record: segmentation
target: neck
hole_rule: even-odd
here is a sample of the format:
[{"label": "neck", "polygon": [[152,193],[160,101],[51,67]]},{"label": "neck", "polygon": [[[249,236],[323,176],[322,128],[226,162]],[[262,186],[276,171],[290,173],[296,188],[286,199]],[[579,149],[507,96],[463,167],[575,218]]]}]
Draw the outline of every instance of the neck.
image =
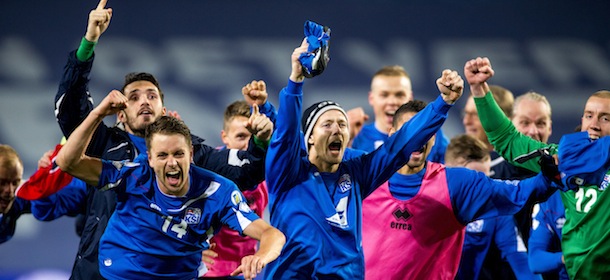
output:
[{"label": "neck", "polygon": [[387,135],[389,133],[390,127],[386,127],[386,125],[381,121],[383,120],[376,120],[375,123],[375,128],[380,132]]},{"label": "neck", "polygon": [[323,172],[332,173],[337,171],[339,166],[339,163],[332,163],[325,161],[321,160],[315,156],[315,153],[310,153],[309,156],[309,161],[317,168],[319,172]]},{"label": "neck", "polygon": [[416,166],[412,167],[407,164],[405,165],[397,171],[399,174],[406,175],[410,175],[415,174],[423,170],[426,164],[423,164],[419,166]]},{"label": "neck", "polygon": [[138,137],[144,138],[145,136],[145,129],[143,130],[134,130],[125,123],[122,123],[123,126],[125,130],[126,131],[131,134]]}]

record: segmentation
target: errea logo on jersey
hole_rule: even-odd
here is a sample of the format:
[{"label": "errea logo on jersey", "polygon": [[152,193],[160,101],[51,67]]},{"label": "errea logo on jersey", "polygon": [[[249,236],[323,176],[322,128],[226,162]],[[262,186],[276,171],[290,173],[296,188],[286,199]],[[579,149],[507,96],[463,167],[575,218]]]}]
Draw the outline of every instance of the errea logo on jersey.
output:
[{"label": "errea logo on jersey", "polygon": [[350,174],[343,174],[340,178],[338,182],[339,187],[342,193],[349,191],[352,187],[352,183],[351,178],[349,175]]}]

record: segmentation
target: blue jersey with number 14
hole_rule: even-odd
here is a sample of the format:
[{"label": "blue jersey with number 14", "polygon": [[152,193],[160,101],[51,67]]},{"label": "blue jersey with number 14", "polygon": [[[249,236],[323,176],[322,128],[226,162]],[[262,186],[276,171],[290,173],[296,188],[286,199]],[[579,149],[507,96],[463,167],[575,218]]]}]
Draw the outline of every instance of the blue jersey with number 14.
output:
[{"label": "blue jersey with number 14", "polygon": [[98,186],[104,189],[114,189],[117,193],[117,206],[100,241],[99,260],[100,273],[107,279],[188,279],[197,278],[200,267],[202,251],[208,248],[207,239],[220,229],[223,224],[241,233],[253,221],[259,218],[248,206],[243,196],[234,183],[219,175],[195,166],[191,164],[189,190],[185,196],[179,197],[163,194],[158,187],[153,170],[148,166],[146,154],[141,154],[133,162],[121,161],[103,161],[103,169]]}]

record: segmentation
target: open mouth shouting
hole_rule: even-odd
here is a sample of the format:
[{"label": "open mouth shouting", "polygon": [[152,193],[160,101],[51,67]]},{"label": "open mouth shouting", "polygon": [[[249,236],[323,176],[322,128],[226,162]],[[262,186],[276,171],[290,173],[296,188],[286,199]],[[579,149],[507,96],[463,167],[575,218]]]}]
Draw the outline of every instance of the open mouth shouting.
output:
[{"label": "open mouth shouting", "polygon": [[181,172],[179,171],[170,171],[165,174],[166,176],[166,180],[169,186],[178,186],[179,183],[181,178]]},{"label": "open mouth shouting", "polygon": [[337,155],[339,154],[341,150],[343,145],[342,146],[342,141],[338,140],[334,140],[336,141],[331,142],[328,146],[329,151],[333,154]]}]

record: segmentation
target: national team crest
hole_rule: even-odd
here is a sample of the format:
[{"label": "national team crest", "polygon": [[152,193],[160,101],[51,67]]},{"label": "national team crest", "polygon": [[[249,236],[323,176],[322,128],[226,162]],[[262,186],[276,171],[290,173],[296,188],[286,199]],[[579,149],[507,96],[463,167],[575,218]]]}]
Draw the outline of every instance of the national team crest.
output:
[{"label": "national team crest", "polygon": [[340,178],[338,182],[339,187],[342,193],[349,191],[352,187],[352,183],[351,178],[349,175],[350,174],[343,174]]},{"label": "national team crest", "polygon": [[190,208],[190,207],[186,209],[184,220],[187,224],[198,224],[201,218],[202,214],[202,210],[198,208]]}]

